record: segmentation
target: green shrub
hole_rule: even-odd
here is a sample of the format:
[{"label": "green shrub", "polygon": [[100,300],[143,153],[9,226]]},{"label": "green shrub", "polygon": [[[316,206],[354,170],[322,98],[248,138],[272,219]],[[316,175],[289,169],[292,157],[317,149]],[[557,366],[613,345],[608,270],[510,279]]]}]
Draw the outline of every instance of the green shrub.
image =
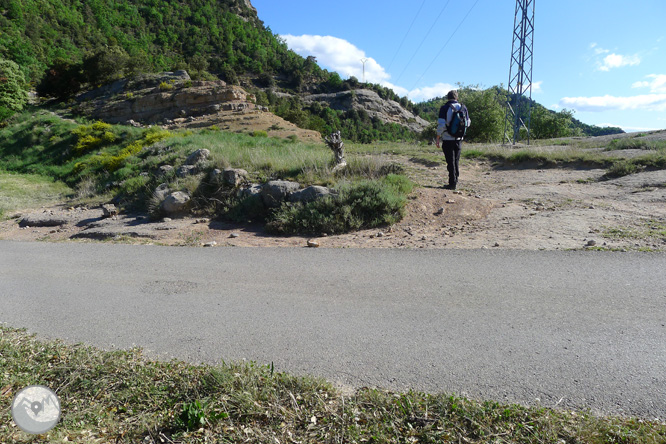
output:
[{"label": "green shrub", "polygon": [[72,131],[72,134],[77,137],[77,142],[74,148],[74,155],[81,155],[94,149],[114,143],[117,139],[116,135],[111,132],[112,126],[106,123],[98,121],[90,125],[82,125]]},{"label": "green shrub", "polygon": [[363,181],[344,185],[339,188],[337,196],[324,198],[305,204],[285,204],[272,215],[266,227],[269,232],[284,234],[311,233],[317,234],[322,233],[334,234],[392,224],[401,220],[404,215],[407,194],[411,191],[414,185],[406,177],[397,175],[388,175],[383,180],[369,181]]},{"label": "green shrub", "polygon": [[163,91],[168,91],[173,89],[174,87],[174,85],[164,81],[159,84],[158,88]]},{"label": "green shrub", "polygon": [[626,176],[638,172],[639,168],[635,163],[628,160],[622,159],[624,160],[619,160],[613,163],[607,170],[606,177],[610,178],[614,178]]}]

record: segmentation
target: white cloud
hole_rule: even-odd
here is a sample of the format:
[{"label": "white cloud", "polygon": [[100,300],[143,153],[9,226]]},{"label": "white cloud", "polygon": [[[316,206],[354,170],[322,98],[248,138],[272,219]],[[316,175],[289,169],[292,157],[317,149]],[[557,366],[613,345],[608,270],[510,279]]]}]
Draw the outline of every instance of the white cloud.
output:
[{"label": "white cloud", "polygon": [[559,105],[565,108],[573,109],[578,111],[599,112],[618,110],[637,110],[661,112],[666,111],[666,94],[652,94],[648,95],[643,95],[628,97],[618,97],[609,95],[593,97],[565,97],[560,100]]},{"label": "white cloud", "polygon": [[428,100],[437,97],[445,97],[449,91],[457,88],[451,84],[443,83],[437,83],[436,85],[429,87],[417,88],[409,92],[409,99],[414,102],[419,102]]},{"label": "white cloud", "polygon": [[[401,86],[393,84],[389,81],[391,77],[381,65],[372,58],[367,56],[365,52],[346,40],[331,36],[305,35],[298,36],[290,35],[282,35],[289,48],[303,57],[312,56],[316,57],[318,64],[324,68],[337,72],[344,78],[354,76],[361,81],[363,80],[363,64],[360,59],[368,59],[365,63],[365,80],[370,83],[376,83],[392,89],[398,96],[408,96],[411,101],[416,102],[424,101],[437,97],[444,97],[448,92],[456,87],[447,83],[438,83],[432,86],[417,88],[411,91]],[[540,89],[541,82],[537,82],[532,88]]]},{"label": "white cloud", "polygon": [[647,75],[646,77],[653,80],[649,81],[643,81],[635,82],[632,86],[632,88],[649,88],[651,93],[655,93],[658,94],[662,93],[666,93],[666,74],[655,75],[657,74]]},{"label": "white cloud", "polygon": [[391,76],[372,58],[368,58],[363,51],[347,41],[333,36],[304,35],[298,36],[282,35],[290,49],[302,56],[306,57],[311,55],[316,57],[319,64],[325,68],[338,72],[344,79],[353,76],[362,81],[363,77],[363,64],[360,60],[367,58],[365,65],[365,81],[372,83],[384,84]]},{"label": "white cloud", "polygon": [[535,93],[541,93],[543,92],[542,87],[543,81],[539,81],[537,82],[533,82],[532,85],[532,92]]},{"label": "white cloud", "polygon": [[595,54],[599,55],[607,53],[608,53],[611,51],[598,47],[597,43],[592,43],[590,46],[590,48],[594,50]]},{"label": "white cloud", "polygon": [[610,71],[610,69],[618,68],[626,66],[633,66],[641,64],[641,58],[637,55],[621,55],[613,53],[604,57],[599,70],[604,71]]}]

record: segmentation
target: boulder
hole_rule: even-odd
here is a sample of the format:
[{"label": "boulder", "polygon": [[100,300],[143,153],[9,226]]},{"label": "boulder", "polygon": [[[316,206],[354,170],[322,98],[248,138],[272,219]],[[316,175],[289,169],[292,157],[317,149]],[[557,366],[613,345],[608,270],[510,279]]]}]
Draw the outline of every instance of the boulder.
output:
[{"label": "boulder", "polygon": [[158,177],[159,176],[163,176],[167,175],[173,171],[174,169],[174,167],[170,165],[163,165],[161,166],[160,166],[157,172]]},{"label": "boulder", "polygon": [[163,183],[158,186],[153,193],[153,196],[160,201],[164,201],[171,191],[166,183]]},{"label": "boulder", "polygon": [[248,174],[247,170],[241,169],[234,169],[228,168],[223,171],[223,177],[224,183],[233,187],[237,187],[246,181]]},{"label": "boulder", "polygon": [[261,196],[263,188],[263,186],[259,184],[250,184],[249,186],[242,188],[238,191],[238,197],[242,199],[244,198],[256,196]]},{"label": "boulder", "polygon": [[114,217],[118,215],[118,211],[114,204],[103,204],[101,206],[103,213],[103,218],[109,218]]},{"label": "boulder", "polygon": [[279,206],[284,201],[288,198],[290,194],[298,190],[301,186],[296,182],[280,180],[274,180],[266,183],[262,188],[261,195],[265,205],[270,208],[274,208]]},{"label": "boulder", "polygon": [[289,197],[289,202],[300,202],[304,203],[311,202],[324,197],[328,196],[332,193],[329,188],[321,186],[310,186],[303,189],[292,193]]},{"label": "boulder", "polygon": [[165,198],[160,207],[163,212],[167,215],[174,215],[179,214],[185,212],[191,199],[187,193],[178,191],[170,194]]},{"label": "boulder", "polygon": [[209,177],[210,181],[216,183],[221,181],[223,176],[223,171],[219,169],[215,169],[210,172]]},{"label": "boulder", "polygon": [[188,156],[185,162],[186,165],[198,165],[204,162],[208,159],[210,155],[210,151],[207,149],[199,149]]},{"label": "boulder", "polygon": [[196,174],[198,171],[198,167],[195,165],[183,165],[177,169],[176,174],[177,176],[182,178],[187,176]]}]

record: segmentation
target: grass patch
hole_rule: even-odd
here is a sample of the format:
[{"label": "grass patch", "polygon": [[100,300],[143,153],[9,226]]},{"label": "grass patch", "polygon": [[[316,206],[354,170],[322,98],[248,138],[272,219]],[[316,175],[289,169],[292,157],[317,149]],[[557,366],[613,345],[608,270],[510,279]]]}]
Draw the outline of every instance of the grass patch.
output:
[{"label": "grass patch", "polygon": [[73,190],[63,183],[55,181],[47,177],[36,175],[11,173],[0,170],[0,218],[7,216],[13,211],[35,208],[42,206],[61,202],[65,199],[72,196]]},{"label": "grass patch", "polygon": [[[191,365],[179,361],[161,362],[146,359],[139,349],[109,352],[82,345],[68,346],[59,341],[42,342],[20,330],[0,327],[0,372],[3,376],[0,393],[3,404],[8,406],[16,392],[28,385],[41,384],[54,389],[60,398],[62,413],[60,423],[46,435],[34,438],[32,442],[119,443],[288,442],[313,443],[432,443],[449,442],[498,443],[663,443],[666,439],[666,424],[629,418],[598,417],[586,412],[575,412],[501,404],[493,401],[479,402],[449,394],[395,393],[372,389],[361,389],[350,395],[343,395],[325,380],[309,377],[297,377],[275,370],[273,366],[250,363],[225,363],[215,366]],[[28,442],[31,438],[12,425],[10,410],[6,408],[0,412],[0,442]]]},{"label": "grass patch", "polygon": [[666,151],[666,140],[653,140],[637,137],[635,138],[625,138],[612,140],[605,149],[608,151],[619,150],[634,149],[660,151]]},{"label": "grass patch", "polygon": [[611,239],[624,239],[647,240],[659,240],[666,243],[666,222],[652,219],[643,221],[635,227],[607,227],[601,232],[602,236]]}]

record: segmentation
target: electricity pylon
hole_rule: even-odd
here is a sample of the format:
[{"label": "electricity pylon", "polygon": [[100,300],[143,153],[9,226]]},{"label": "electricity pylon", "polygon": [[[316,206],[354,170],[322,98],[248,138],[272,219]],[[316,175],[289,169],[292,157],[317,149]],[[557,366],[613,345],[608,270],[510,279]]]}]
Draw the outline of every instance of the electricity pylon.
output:
[{"label": "electricity pylon", "polygon": [[363,65],[363,83],[365,83],[366,82],[365,77],[365,63],[370,59],[365,58],[361,58],[363,59],[360,59]]},{"label": "electricity pylon", "polygon": [[532,70],[534,34],[535,0],[517,0],[514,23],[512,51],[509,78],[505,120],[505,133],[504,138],[505,142],[516,144],[520,139],[520,130],[523,126],[527,131],[527,143],[529,144],[530,132],[532,81]]}]

